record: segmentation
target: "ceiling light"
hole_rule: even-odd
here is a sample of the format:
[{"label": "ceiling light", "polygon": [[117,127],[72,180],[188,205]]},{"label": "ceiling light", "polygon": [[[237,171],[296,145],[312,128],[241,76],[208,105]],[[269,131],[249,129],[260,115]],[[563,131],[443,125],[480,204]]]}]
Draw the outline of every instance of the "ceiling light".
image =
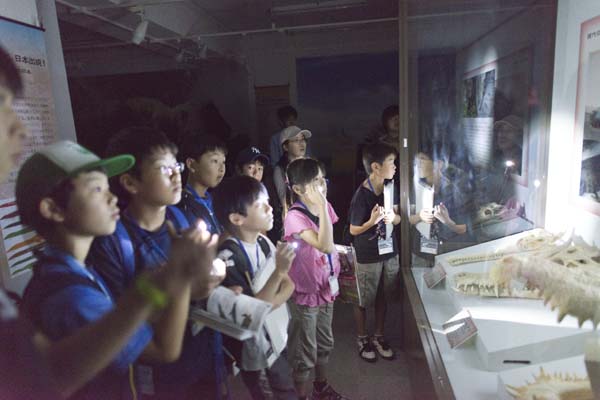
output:
[{"label": "ceiling light", "polygon": [[148,21],[145,17],[143,11],[139,14],[142,20],[140,22],[135,29],[132,36],[132,42],[137,45],[141,44],[145,38],[148,26]]}]

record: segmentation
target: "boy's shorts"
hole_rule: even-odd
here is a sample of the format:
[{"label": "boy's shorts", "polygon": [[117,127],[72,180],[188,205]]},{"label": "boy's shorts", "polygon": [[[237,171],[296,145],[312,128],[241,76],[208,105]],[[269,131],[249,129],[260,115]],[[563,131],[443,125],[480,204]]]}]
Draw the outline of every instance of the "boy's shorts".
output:
[{"label": "boy's shorts", "polygon": [[382,283],[385,297],[388,302],[392,299],[395,292],[396,292],[399,272],[399,267],[398,256],[396,255],[384,261],[373,263],[356,263],[356,271],[358,284],[361,296],[361,307],[371,307],[375,302],[375,300],[380,283]]}]

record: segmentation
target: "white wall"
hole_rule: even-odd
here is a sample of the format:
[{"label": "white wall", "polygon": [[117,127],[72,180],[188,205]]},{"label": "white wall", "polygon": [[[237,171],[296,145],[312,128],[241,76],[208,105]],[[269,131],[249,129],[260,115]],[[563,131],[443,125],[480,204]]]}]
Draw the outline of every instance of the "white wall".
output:
[{"label": "white wall", "polygon": [[588,242],[600,247],[600,217],[588,212],[573,204],[571,198],[573,157],[574,137],[574,124],[577,90],[577,83],[579,52],[579,39],[581,23],[596,16],[600,15],[600,0],[559,0],[557,32],[557,38],[555,50],[554,86],[550,140],[548,181],[547,224],[548,230],[559,231],[572,228]]},{"label": "white wall", "polygon": [[[552,21],[553,10],[548,7],[530,9],[517,15],[491,32],[470,45],[458,53],[457,60],[456,80],[458,87],[459,105],[462,100],[462,82],[466,73],[510,55],[515,52],[528,47],[532,50],[532,66],[530,88],[535,88],[540,102],[537,110],[530,107],[529,116],[529,138],[528,167],[527,186],[513,182],[515,195],[521,203],[525,203],[528,218],[532,220],[539,226],[544,225],[545,191],[549,121],[549,101],[551,93],[552,47],[551,25],[544,24],[541,28],[538,21]],[[534,180],[539,180],[541,184],[538,188],[533,185]]]},{"label": "white wall", "polygon": [[45,37],[47,56],[52,87],[52,93],[54,98],[57,126],[57,134],[60,139],[66,139],[76,141],[76,134],[70,97],[67,80],[65,65],[59,29],[55,2],[47,0],[37,0],[38,6],[39,18],[45,30]]}]

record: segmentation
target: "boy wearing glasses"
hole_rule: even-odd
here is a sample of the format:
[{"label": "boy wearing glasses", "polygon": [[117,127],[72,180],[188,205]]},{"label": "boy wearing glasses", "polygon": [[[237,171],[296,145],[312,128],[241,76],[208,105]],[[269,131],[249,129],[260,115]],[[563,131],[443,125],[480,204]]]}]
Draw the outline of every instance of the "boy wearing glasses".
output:
[{"label": "boy wearing glasses", "polygon": [[[110,291],[117,299],[138,273],[160,267],[168,259],[171,248],[171,238],[168,233],[168,223],[181,232],[197,220],[191,221],[175,205],[181,200],[182,188],[181,174],[185,165],[176,160],[177,148],[163,133],[152,128],[140,127],[123,130],[110,140],[106,154],[132,154],[137,161],[133,168],[117,177],[113,187],[127,202],[115,232],[111,235],[97,238],[94,242],[88,260],[106,282]],[[151,399],[186,399],[201,393],[205,398],[214,397],[224,374],[220,336],[216,338],[207,329],[197,332],[188,324],[184,338],[181,357],[175,363],[160,365],[136,365],[135,379],[141,393]],[[201,284],[192,282],[192,299],[199,298]]]}]

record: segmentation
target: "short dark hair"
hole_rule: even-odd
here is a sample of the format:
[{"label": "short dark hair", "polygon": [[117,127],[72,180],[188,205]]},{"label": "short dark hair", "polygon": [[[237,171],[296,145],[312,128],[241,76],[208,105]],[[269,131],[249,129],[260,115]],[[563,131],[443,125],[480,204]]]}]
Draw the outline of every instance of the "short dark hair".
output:
[{"label": "short dark hair", "polygon": [[247,208],[253,204],[258,198],[260,194],[267,194],[267,191],[263,184],[251,177],[243,175],[239,175],[226,179],[218,185],[212,193],[214,211],[218,221],[231,233],[232,224],[229,219],[229,214],[236,213],[245,216],[247,215]]},{"label": "short dark hair", "polygon": [[16,96],[20,95],[23,87],[23,83],[18,69],[10,54],[4,49],[0,46],[0,84],[5,86]]},{"label": "short dark hair", "polygon": [[[141,175],[140,165],[147,159],[154,155],[157,151],[164,150],[170,151],[176,157],[178,150],[176,145],[168,139],[166,135],[161,131],[155,128],[149,127],[129,127],[120,131],[110,138],[105,153],[106,158],[123,154],[132,154],[135,158],[135,164],[127,173],[139,178]],[[129,193],[119,184],[119,176],[115,176],[110,179],[111,190],[118,196],[120,205],[123,207],[130,197]]]},{"label": "short dark hair", "polygon": [[181,147],[182,151],[180,157],[183,162],[188,158],[199,159],[203,154],[214,151],[220,151],[227,156],[227,148],[225,142],[215,135],[211,134],[205,135],[198,133],[190,133],[184,137],[184,138],[181,142]]},{"label": "short dark hair", "polygon": [[282,107],[277,110],[277,116],[279,120],[279,121],[283,121],[287,120],[291,115],[295,118],[299,117],[296,109],[290,105],[285,105],[287,106]]},{"label": "short dark hair", "polygon": [[371,164],[375,162],[379,164],[383,164],[386,158],[390,155],[396,155],[396,149],[389,145],[382,143],[378,142],[373,144],[367,145],[363,150],[362,159],[363,165],[367,174],[371,174],[372,172]]},{"label": "short dark hair", "polygon": [[129,127],[120,131],[110,138],[105,153],[106,158],[122,154],[132,154],[135,158],[136,164],[127,172],[139,176],[140,172],[139,167],[145,160],[153,155],[157,150],[168,150],[176,157],[178,150],[177,146],[161,131],[151,127]]},{"label": "short dark hair", "polygon": [[392,118],[397,115],[399,115],[399,106],[397,105],[390,105],[383,110],[381,117],[381,121],[384,128],[385,129],[387,129],[387,122]]},{"label": "short dark hair", "polygon": [[442,161],[447,160],[448,156],[447,152],[444,147],[439,141],[425,140],[420,143],[418,152],[423,154],[429,157],[433,162],[438,160]]}]

